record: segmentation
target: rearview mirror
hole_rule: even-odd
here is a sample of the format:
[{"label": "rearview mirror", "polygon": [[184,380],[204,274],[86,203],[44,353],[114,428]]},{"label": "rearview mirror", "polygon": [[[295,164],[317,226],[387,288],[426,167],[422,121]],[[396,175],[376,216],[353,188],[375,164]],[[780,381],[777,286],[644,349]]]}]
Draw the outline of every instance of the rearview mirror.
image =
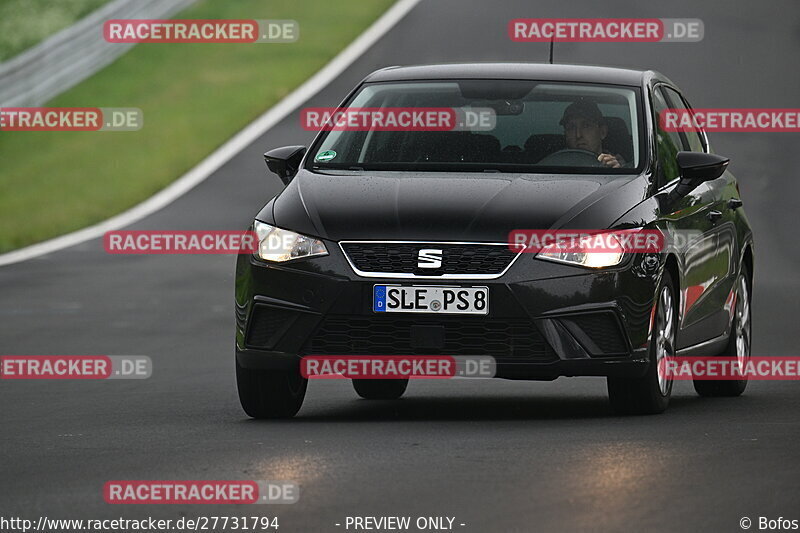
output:
[{"label": "rearview mirror", "polygon": [[672,202],[685,196],[688,194],[703,182],[710,181],[718,178],[723,174],[729,163],[729,159],[719,155],[697,152],[680,151],[676,157],[677,163],[680,170],[680,180],[677,186],[669,193],[668,200]]},{"label": "rearview mirror", "polygon": [[303,157],[306,151],[306,146],[285,146],[268,151],[264,155],[265,161],[270,171],[278,175],[282,182],[287,186],[298,170]]}]

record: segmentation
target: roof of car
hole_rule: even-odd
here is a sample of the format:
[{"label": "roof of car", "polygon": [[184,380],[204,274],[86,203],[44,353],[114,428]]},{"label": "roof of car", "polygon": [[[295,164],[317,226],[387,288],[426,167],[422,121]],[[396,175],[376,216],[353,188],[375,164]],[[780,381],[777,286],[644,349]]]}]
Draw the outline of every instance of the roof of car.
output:
[{"label": "roof of car", "polygon": [[647,71],[596,66],[534,63],[494,63],[470,63],[399,66],[388,67],[374,72],[364,80],[368,82],[445,79],[501,79],[561,81],[603,83],[622,85],[640,86],[646,75],[655,73]]}]

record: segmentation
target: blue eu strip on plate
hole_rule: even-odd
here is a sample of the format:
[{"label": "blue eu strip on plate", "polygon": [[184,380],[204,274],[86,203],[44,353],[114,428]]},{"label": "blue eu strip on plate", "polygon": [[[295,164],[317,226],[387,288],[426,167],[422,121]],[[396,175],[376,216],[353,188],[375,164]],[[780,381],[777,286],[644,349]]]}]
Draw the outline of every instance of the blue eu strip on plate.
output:
[{"label": "blue eu strip on plate", "polygon": [[378,312],[385,312],[386,308],[385,302],[386,298],[386,286],[376,285],[374,288],[373,311]]}]

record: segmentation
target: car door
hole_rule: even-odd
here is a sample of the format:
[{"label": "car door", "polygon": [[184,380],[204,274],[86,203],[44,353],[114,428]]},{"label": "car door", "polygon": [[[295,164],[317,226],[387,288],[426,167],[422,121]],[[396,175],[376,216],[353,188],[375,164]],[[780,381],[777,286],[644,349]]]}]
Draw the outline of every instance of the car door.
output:
[{"label": "car door", "polygon": [[[679,349],[699,343],[724,333],[724,325],[720,331],[716,312],[721,309],[710,297],[716,284],[720,283],[727,268],[718,250],[719,238],[717,228],[716,212],[719,207],[719,190],[711,181],[702,184],[672,205],[667,213],[661,213],[670,229],[683,238],[680,243],[678,258],[681,267],[678,345]],[[692,150],[692,144],[699,145],[691,141],[684,132],[668,132],[661,129],[658,116],[661,111],[676,107],[669,98],[666,85],[660,84],[655,87],[652,93],[656,127],[657,177],[660,186],[676,184],[679,177],[676,156],[678,152]]]},{"label": "car door", "polygon": [[[712,210],[717,212],[713,227],[717,237],[717,257],[715,261],[716,279],[706,292],[705,298],[708,306],[713,313],[708,324],[709,330],[718,336],[727,331],[730,315],[725,303],[730,303],[732,291],[738,274],[738,263],[737,259],[740,255],[735,222],[735,210],[742,204],[737,202],[739,195],[735,178],[730,172],[725,172],[721,178],[705,183],[713,193],[715,200]],[[709,152],[707,138],[703,132],[684,132],[692,151]],[[666,86],[665,90],[674,107],[686,109],[691,112],[691,108],[685,96]]]}]

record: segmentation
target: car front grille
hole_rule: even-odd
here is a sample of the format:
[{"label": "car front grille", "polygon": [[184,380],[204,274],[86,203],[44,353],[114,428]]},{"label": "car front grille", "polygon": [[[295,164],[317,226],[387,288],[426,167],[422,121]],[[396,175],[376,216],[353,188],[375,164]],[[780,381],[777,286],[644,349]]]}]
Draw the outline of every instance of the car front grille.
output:
[{"label": "car front grille", "polygon": [[[427,276],[441,276],[454,277],[463,276],[496,277],[503,273],[520,252],[511,249],[504,243],[493,244],[483,243],[440,243],[434,242],[418,243],[366,242],[342,242],[341,248],[358,273],[378,276],[383,275]],[[441,250],[441,266],[437,268],[420,268],[420,250]]]},{"label": "car front grille", "polygon": [[[423,318],[378,316],[333,316],[324,319],[304,348],[304,355],[448,355],[452,356],[471,355],[488,355],[500,360],[520,360],[545,363],[558,360],[557,356],[532,322],[526,319],[488,319],[481,317],[427,317]],[[420,327],[441,332],[441,341],[436,347],[415,342],[415,329]]]}]

